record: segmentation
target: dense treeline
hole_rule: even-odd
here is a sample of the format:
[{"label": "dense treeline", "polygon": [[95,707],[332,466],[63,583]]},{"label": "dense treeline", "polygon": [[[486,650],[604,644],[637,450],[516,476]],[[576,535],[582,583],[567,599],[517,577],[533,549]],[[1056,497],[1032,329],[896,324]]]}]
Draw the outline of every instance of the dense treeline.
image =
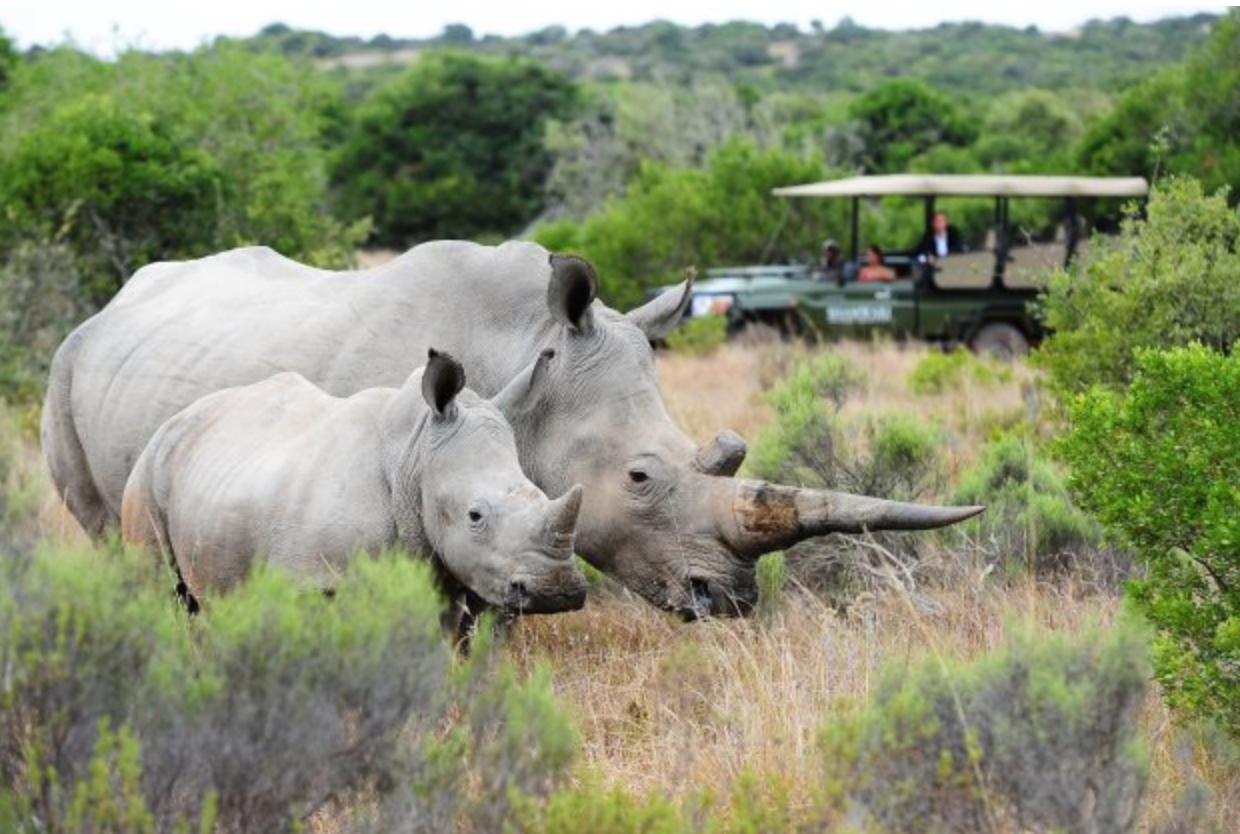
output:
[{"label": "dense treeline", "polygon": [[830,29],[815,21],[808,32],[788,23],[772,26],[738,21],[687,28],[664,20],[601,32],[587,30],[571,33],[556,25],[519,37],[478,36],[467,26],[450,24],[437,38],[397,39],[382,35],[369,40],[294,29],[275,23],[245,42],[253,47],[346,64],[368,63],[386,57],[399,63],[420,50],[452,47],[484,54],[534,58],[579,80],[685,82],[716,75],[764,90],[789,89],[818,94],[827,91],[864,92],[882,80],[901,75],[920,78],[958,97],[986,96],[1031,87],[1117,90],[1147,76],[1150,66],[1181,61],[1189,48],[1204,41],[1216,16],[1201,14],[1142,24],[1123,18],[1090,21],[1078,29],[1061,33],[977,23],[945,23],[929,29],[896,32],[865,28],[846,18]]},{"label": "dense treeline", "polygon": [[[480,38],[457,26],[430,42],[337,39],[273,25],[252,39],[218,42],[188,53],[129,52],[103,61],[68,46],[20,53],[0,34],[0,267],[0,387],[36,393],[48,354],[68,328],[102,306],[134,271],[153,260],[197,257],[238,245],[263,244],[317,266],[342,267],[363,244],[401,248],[440,236],[493,241],[524,234],[597,261],[608,302],[627,306],[686,267],[811,258],[825,235],[843,233],[842,205],[799,206],[791,213],[768,195],[772,186],[825,177],[892,171],[1195,174],[1211,189],[1240,177],[1235,101],[1239,15],[1138,23],[1094,21],[1070,37],[967,23],[902,34],[871,31],[846,22],[830,30],[734,24],[686,29],[661,22],[602,34],[548,30],[518,39]],[[912,245],[919,230],[919,206],[887,204],[863,218],[863,234],[893,247]],[[988,206],[953,207],[957,226],[984,225]],[[394,57],[386,64],[355,60],[368,49]],[[1036,214],[1015,218],[1033,231],[1044,220]]]}]

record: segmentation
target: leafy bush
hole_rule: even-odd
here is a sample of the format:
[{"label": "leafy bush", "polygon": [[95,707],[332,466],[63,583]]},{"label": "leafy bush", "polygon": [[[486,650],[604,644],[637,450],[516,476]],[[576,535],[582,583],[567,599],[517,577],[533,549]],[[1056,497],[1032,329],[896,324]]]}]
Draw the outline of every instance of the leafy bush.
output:
[{"label": "leafy bush", "polygon": [[439,606],[426,567],[405,559],[361,560],[329,601],[301,591],[280,575],[260,574],[233,594],[217,599],[189,629],[178,614],[165,567],[153,559],[94,552],[60,552],[0,563],[0,665],[8,671],[0,686],[0,787],[12,805],[49,831],[96,830],[74,821],[87,813],[100,826],[108,805],[83,801],[96,793],[111,761],[134,807],[151,816],[153,830],[171,830],[180,821],[211,818],[230,831],[289,831],[322,804],[363,789],[373,790],[390,773],[398,732],[412,713],[433,727],[449,706],[444,682],[450,656],[438,629]]},{"label": "leafy bush", "polygon": [[534,61],[473,56],[462,52],[434,52],[422,55],[406,72],[375,89],[360,107],[346,135],[334,176],[345,208],[357,217],[374,216],[376,241],[400,247],[427,239],[511,235],[530,222],[543,207],[545,179],[553,164],[541,141],[547,120],[566,117],[575,106],[576,90],[569,78]]},{"label": "leafy bush", "polygon": [[0,558],[28,555],[35,547],[41,535],[39,514],[42,501],[49,488],[45,466],[35,450],[33,441],[23,423],[23,412],[0,399]]},{"label": "leafy bush", "polygon": [[1010,382],[1013,376],[1011,368],[995,360],[976,356],[969,351],[957,350],[948,353],[931,352],[922,357],[909,374],[908,383],[911,392],[921,395],[940,394],[957,388],[967,377],[982,385]]},{"label": "leafy bush", "polygon": [[1095,389],[1068,405],[1072,428],[1059,446],[1072,469],[1069,487],[1120,543],[1130,547],[1148,563],[1149,575],[1129,586],[1129,597],[1157,629],[1154,658],[1155,672],[1170,703],[1182,712],[1220,722],[1236,738],[1240,738],[1240,541],[1240,354],[1225,356],[1198,345],[1185,348],[1137,353],[1137,376],[1126,393]]},{"label": "leafy bush", "polygon": [[1146,764],[1135,738],[1148,674],[1143,633],[1123,621],[1110,632],[1048,638],[1018,631],[1000,650],[967,665],[932,660],[916,670],[889,670],[862,712],[826,727],[823,736],[826,807],[867,831],[922,833],[989,830],[1129,832],[1134,826],[1146,779]]},{"label": "leafy bush", "polygon": [[770,391],[769,398],[775,417],[754,445],[747,464],[752,475],[765,479],[820,488],[841,489],[889,498],[912,498],[929,490],[940,478],[938,454],[939,436],[935,428],[906,415],[895,413],[864,421],[860,426],[845,426],[838,413],[851,392],[861,384],[860,375],[843,356],[827,352],[795,367],[789,376]]},{"label": "leafy bush", "polygon": [[677,327],[666,339],[669,348],[676,352],[691,355],[703,355],[711,353],[727,340],[728,318],[724,315],[706,315],[689,319]]},{"label": "leafy bush", "polygon": [[781,206],[769,190],[779,185],[823,179],[826,171],[820,162],[782,149],[761,150],[752,142],[737,139],[711,150],[700,167],[684,167],[646,161],[629,183],[626,193],[580,222],[566,219],[538,226],[533,237],[549,249],[576,253],[590,260],[598,270],[602,298],[621,310],[641,304],[648,289],[671,282],[688,265],[703,267],[762,262],[764,258],[803,259],[819,251],[824,229],[845,229],[845,206],[822,200],[798,210],[794,225],[784,230],[777,253],[768,251]]},{"label": "leafy bush", "polygon": [[1053,462],[1041,456],[1032,439],[1009,431],[983,445],[978,463],[964,473],[953,497],[953,504],[984,504],[987,508],[985,514],[960,526],[963,532],[977,535],[996,546],[1002,558],[1018,557],[1034,572],[1064,567],[1067,558],[1095,545],[1100,537],[1096,523],[1072,503],[1062,477]]},{"label": "leafy bush", "polygon": [[[825,353],[799,365],[768,393],[775,417],[757,439],[745,466],[754,477],[820,489],[835,489],[897,500],[914,500],[941,487],[943,472],[938,429],[910,415],[893,413],[848,424],[839,413],[850,392],[861,383],[857,371],[839,354]],[[804,585],[830,591],[845,591],[858,582],[870,582],[873,574],[866,569],[875,556],[874,548],[854,538],[834,535],[797,544],[786,553],[788,572]],[[911,554],[917,538],[898,533],[878,533],[872,538],[891,554]]]},{"label": "leafy bush", "polygon": [[1225,191],[1208,197],[1196,181],[1179,178],[1156,186],[1151,194],[1145,219],[1131,214],[1115,241],[1095,240],[1094,251],[1082,267],[1053,275],[1045,302],[1044,319],[1053,332],[1033,358],[1049,371],[1052,388],[1063,395],[1083,391],[1096,384],[1120,386],[1132,379],[1138,348],[1172,348],[1196,341],[1224,352],[1240,338],[1240,216],[1228,206]]},{"label": "leafy bush", "polygon": [[67,47],[49,51],[19,63],[0,102],[0,294],[7,300],[0,312],[0,391],[36,399],[51,351],[67,331],[100,308],[139,267],[156,260],[198,257],[231,247],[259,243],[320,267],[347,265],[365,227],[346,228],[327,211],[326,152],[322,146],[336,92],[324,74],[307,71],[308,65],[274,55],[255,55],[235,46],[221,44],[186,55],[127,52],[113,62],[98,61]]},{"label": "leafy bush", "polygon": [[7,671],[0,681],[0,790],[11,793],[31,816],[50,832],[74,831],[75,799],[90,784],[95,753],[106,756],[106,727],[119,728],[139,716],[147,679],[168,662],[168,652],[189,654],[185,634],[173,617],[171,596],[160,599],[149,580],[149,570],[95,553],[67,552],[31,559],[0,561],[0,666]]}]

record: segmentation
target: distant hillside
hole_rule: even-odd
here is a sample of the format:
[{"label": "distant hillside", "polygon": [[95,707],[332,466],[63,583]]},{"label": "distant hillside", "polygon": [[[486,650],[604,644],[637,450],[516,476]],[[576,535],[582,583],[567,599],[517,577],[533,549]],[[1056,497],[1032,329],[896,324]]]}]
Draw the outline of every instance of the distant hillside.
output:
[{"label": "distant hillside", "polygon": [[885,79],[898,76],[919,78],[955,95],[988,95],[1027,87],[1116,91],[1149,75],[1153,68],[1181,61],[1190,48],[1205,41],[1218,16],[1200,14],[1137,24],[1125,18],[1090,22],[1073,32],[1055,33],[976,23],[949,23],[930,29],[891,32],[863,27],[846,20],[830,30],[817,25],[807,32],[789,24],[768,26],[744,22],[686,27],[659,21],[635,27],[622,27],[603,33],[585,30],[570,35],[563,27],[551,27],[520,37],[477,36],[465,25],[451,25],[437,38],[407,41],[382,35],[368,40],[293,29],[273,23],[245,42],[255,48],[311,56],[325,63],[355,69],[408,63],[423,49],[450,46],[482,53],[533,57],[580,80],[657,80],[678,85],[708,75],[765,90],[778,88],[820,92],[862,91]]}]

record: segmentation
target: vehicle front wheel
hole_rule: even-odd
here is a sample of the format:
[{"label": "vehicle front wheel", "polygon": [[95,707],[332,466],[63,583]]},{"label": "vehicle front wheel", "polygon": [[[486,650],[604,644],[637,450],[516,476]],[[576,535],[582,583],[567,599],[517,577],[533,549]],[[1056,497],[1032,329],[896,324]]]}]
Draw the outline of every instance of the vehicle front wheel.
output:
[{"label": "vehicle front wheel", "polygon": [[969,346],[974,353],[981,355],[988,355],[1003,361],[1011,361],[1028,353],[1029,343],[1026,335],[1013,325],[1002,322],[993,322],[982,326],[970,341]]}]

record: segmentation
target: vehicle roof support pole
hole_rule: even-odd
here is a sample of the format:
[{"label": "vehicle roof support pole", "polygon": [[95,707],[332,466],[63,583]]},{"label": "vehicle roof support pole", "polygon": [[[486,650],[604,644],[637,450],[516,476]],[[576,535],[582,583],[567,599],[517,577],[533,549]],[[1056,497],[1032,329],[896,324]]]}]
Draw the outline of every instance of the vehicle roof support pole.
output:
[{"label": "vehicle roof support pole", "polygon": [[1066,268],[1074,259],[1079,242],[1080,230],[1080,223],[1077,199],[1073,197],[1068,197],[1065,202],[1066,248],[1065,263],[1062,265]]},{"label": "vehicle roof support pole", "polygon": [[852,262],[856,264],[859,254],[859,220],[860,198],[855,195],[851,201],[851,220],[850,237],[851,253],[850,257]]}]

